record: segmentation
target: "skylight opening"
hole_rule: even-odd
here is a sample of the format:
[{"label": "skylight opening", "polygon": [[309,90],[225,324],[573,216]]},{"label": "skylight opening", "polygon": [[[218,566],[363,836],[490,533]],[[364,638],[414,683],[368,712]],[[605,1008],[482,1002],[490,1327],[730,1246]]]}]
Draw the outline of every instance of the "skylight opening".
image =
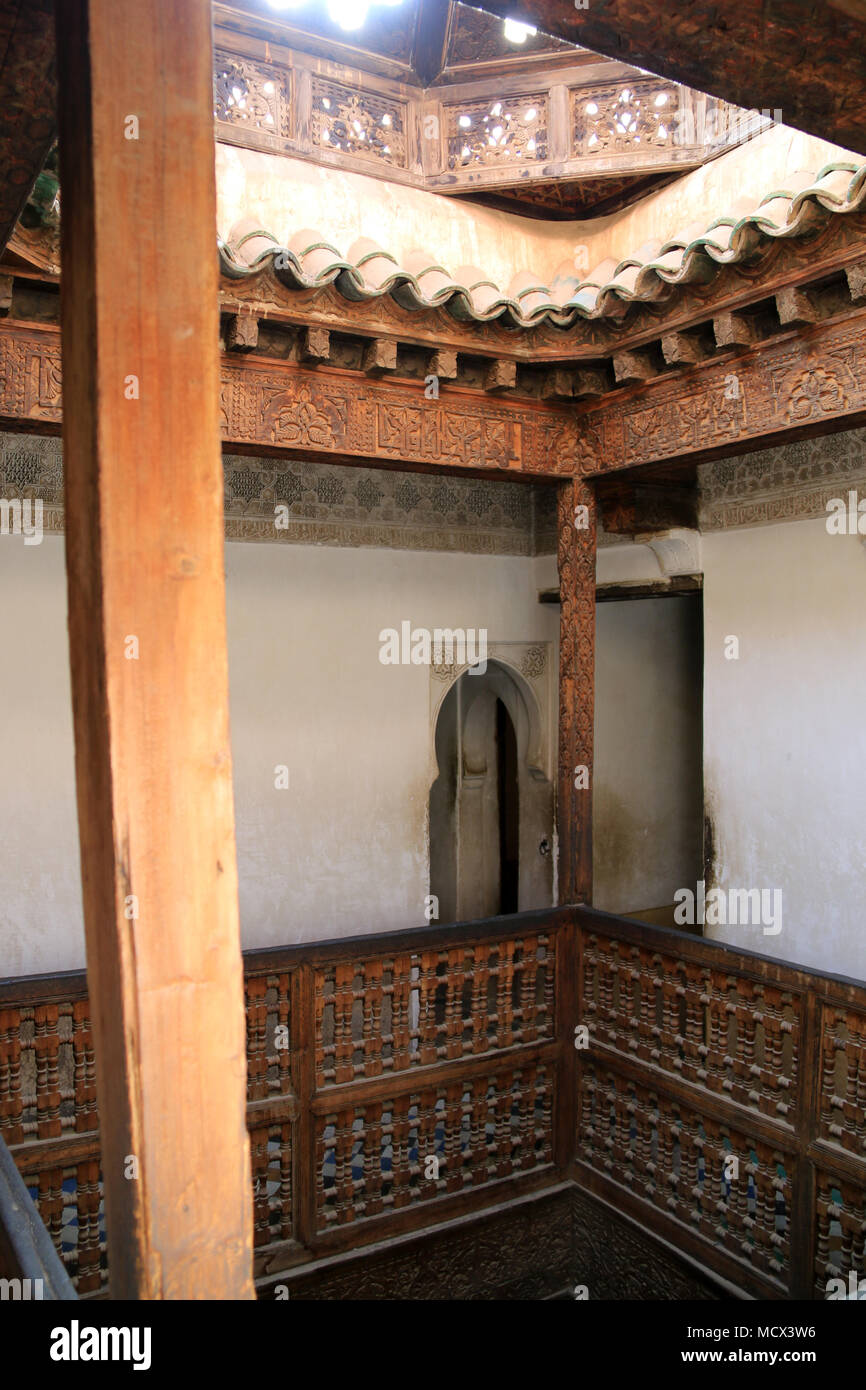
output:
[{"label": "skylight opening", "polygon": [[504,38],[508,41],[517,44],[523,44],[528,37],[536,36],[537,31],[536,27],[514,20],[505,18],[503,28]]},{"label": "skylight opening", "polygon": [[[356,31],[362,27],[366,21],[371,3],[386,7],[391,7],[404,3],[404,0],[328,0],[327,13],[332,22],[345,31]],[[267,0],[269,7],[277,12],[296,10],[307,4],[310,0]]]},{"label": "skylight opening", "polygon": [[329,18],[336,24],[345,31],[356,31],[361,28],[366,20],[368,12],[368,5],[362,0],[329,0],[327,8]]}]

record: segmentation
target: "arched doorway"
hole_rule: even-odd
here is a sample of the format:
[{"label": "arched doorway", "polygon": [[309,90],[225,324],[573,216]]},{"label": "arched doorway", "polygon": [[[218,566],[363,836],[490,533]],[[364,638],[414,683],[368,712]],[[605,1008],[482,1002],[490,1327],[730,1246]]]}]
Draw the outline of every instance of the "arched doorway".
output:
[{"label": "arched doorway", "polygon": [[444,697],[437,716],[435,742],[438,775],[430,791],[430,893],[438,899],[438,921],[445,922],[495,916],[550,905],[552,897],[553,788],[539,764],[540,720],[535,698],[523,679],[502,663],[489,661],[484,675],[462,674]]}]

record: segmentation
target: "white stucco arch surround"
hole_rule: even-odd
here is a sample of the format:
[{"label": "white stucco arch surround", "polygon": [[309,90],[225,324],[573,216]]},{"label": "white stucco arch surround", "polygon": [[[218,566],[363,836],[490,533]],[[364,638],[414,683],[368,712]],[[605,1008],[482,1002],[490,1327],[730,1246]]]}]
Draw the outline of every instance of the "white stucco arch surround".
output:
[{"label": "white stucco arch surround", "polygon": [[[495,914],[499,867],[491,732],[496,702],[500,699],[508,713],[516,737],[519,832],[518,907],[523,911],[552,904],[554,888],[554,785],[549,773],[552,751],[550,747],[551,720],[545,696],[551,654],[545,643],[490,644],[486,673],[465,679],[458,707],[449,698],[468,666],[443,667],[431,674],[431,718],[431,791],[428,824],[431,893],[440,899],[441,920],[463,920]],[[447,747],[446,766],[440,766],[440,751]],[[439,722],[444,712],[446,728]]]}]

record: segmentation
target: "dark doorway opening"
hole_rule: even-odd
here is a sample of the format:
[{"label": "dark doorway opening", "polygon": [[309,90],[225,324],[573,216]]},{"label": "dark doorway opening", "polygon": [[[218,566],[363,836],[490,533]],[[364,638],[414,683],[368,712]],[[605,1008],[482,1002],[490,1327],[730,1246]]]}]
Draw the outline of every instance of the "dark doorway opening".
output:
[{"label": "dark doorway opening", "polygon": [[517,743],[513,723],[502,700],[496,700],[497,788],[498,792],[500,867],[500,914],[516,913],[518,909],[519,875],[519,820]]}]

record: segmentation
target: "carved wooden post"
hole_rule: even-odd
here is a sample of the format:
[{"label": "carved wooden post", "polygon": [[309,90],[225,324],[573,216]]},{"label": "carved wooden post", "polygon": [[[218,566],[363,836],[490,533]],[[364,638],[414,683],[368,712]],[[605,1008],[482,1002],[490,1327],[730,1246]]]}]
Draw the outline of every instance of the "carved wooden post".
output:
[{"label": "carved wooden post", "polygon": [[596,558],[596,499],[593,485],[580,477],[561,484],[558,496],[558,558],[561,608],[560,637],[558,822],[559,850],[558,882],[560,903],[592,902],[592,783],[593,767]]},{"label": "carved wooden post", "polygon": [[228,724],[221,460],[219,433],[218,298],[212,108],[211,8],[208,0],[60,0],[57,10],[61,139],[63,417],[70,645],[88,980],[92,1004],[112,1294],[117,1298],[253,1298],[250,1155],[246,1124],[245,1031]]}]

